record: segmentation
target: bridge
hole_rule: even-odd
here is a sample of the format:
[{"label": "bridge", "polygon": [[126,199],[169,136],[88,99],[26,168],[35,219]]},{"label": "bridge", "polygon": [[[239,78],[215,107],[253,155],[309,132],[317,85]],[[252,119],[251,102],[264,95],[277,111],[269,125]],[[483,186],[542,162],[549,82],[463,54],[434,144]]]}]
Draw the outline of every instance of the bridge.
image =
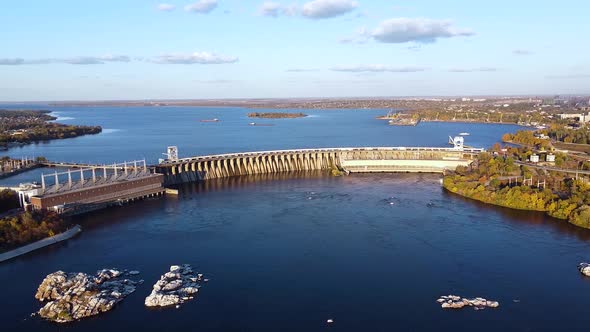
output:
[{"label": "bridge", "polygon": [[411,172],[442,173],[446,170],[454,169],[460,165],[469,165],[483,149],[467,148],[413,147],[352,147],[348,148],[324,148],[264,151],[222,154],[184,158],[178,158],[175,150],[170,154],[173,158],[163,159],[156,167],[156,172],[164,175],[164,181],[166,185],[242,175],[299,171],[336,169],[347,172]]}]

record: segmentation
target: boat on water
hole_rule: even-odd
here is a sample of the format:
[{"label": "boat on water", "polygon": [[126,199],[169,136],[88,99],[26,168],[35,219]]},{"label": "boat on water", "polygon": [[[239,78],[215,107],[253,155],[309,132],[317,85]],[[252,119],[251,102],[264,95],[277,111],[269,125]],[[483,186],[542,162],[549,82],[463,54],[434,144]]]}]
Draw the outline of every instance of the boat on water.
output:
[{"label": "boat on water", "polygon": [[252,122],[248,124],[251,126],[274,126],[274,124],[266,123],[258,123]]},{"label": "boat on water", "polygon": [[217,118],[213,118],[215,119],[203,119],[199,121],[201,122],[217,122],[221,121]]},{"label": "boat on water", "polygon": [[458,134],[460,135],[458,136],[468,136],[471,134],[467,132],[463,132]]}]

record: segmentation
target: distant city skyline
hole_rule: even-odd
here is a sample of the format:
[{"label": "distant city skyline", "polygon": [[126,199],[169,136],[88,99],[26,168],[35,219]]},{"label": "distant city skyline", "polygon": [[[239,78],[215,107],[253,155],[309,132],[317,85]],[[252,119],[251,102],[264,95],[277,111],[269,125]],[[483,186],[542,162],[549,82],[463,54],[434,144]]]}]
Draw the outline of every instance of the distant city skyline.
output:
[{"label": "distant city skyline", "polygon": [[0,101],[180,99],[420,96],[590,94],[590,47],[584,38],[590,31],[590,3],[580,0],[567,0],[549,3],[529,0],[481,2],[453,0],[442,3],[434,0],[410,1],[328,0],[286,1],[198,0],[194,1],[144,1],[140,0],[87,2],[59,0],[50,2],[24,0],[4,4],[0,17],[6,26],[0,33],[3,44],[0,54]]}]

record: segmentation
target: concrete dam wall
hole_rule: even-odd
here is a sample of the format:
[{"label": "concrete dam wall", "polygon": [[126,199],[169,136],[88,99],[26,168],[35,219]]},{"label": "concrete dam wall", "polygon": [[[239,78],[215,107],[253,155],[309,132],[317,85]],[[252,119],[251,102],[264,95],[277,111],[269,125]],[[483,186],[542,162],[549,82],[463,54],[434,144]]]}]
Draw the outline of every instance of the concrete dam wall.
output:
[{"label": "concrete dam wall", "polygon": [[385,147],[367,147],[363,148],[306,149],[296,150],[282,150],[238,153],[193,157],[174,160],[166,160],[155,167],[156,171],[164,175],[164,183],[167,185],[184,183],[217,178],[246,175],[301,171],[338,169],[350,172],[416,172],[441,173],[448,169],[453,169],[460,165],[469,165],[482,149],[423,148]]}]

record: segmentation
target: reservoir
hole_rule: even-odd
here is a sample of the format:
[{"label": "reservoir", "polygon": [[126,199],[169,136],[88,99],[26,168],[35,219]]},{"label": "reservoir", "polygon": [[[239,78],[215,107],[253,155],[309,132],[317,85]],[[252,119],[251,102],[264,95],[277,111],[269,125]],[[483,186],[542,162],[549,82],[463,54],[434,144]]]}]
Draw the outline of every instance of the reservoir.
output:
[{"label": "reservoir", "polygon": [[[182,185],[177,198],[156,199],[82,216],[77,221],[84,231],[75,238],[0,265],[2,330],[80,331],[134,330],[265,331],[444,331],[448,330],[509,331],[530,331],[585,330],[590,320],[585,312],[590,305],[590,279],[582,277],[575,267],[580,262],[590,260],[590,232],[549,218],[541,213],[523,212],[484,205],[444,192],[436,174],[359,174],[337,177],[321,172],[308,172],[226,178]],[[44,156],[51,160],[94,163],[111,163],[145,158],[154,164],[168,145],[178,145],[181,157],[219,153],[296,148],[365,146],[446,146],[448,136],[469,131],[466,144],[476,147],[490,147],[506,132],[516,131],[518,126],[451,123],[421,123],[415,127],[395,127],[374,118],[388,111],[368,110],[312,110],[307,118],[264,120],[274,126],[248,126],[247,109],[236,108],[154,107],[39,107],[56,111],[63,123],[101,125],[105,130],[99,135],[34,144],[3,151],[0,155],[21,156]],[[46,274],[59,270],[90,273],[110,267],[140,271],[145,283],[110,312],[67,325],[57,325],[29,316],[40,307],[33,295]],[[210,279],[195,298],[178,309],[149,310],[142,305],[154,282],[170,265],[187,263]],[[449,311],[441,309],[435,299],[448,294],[493,299],[501,302],[498,309]],[[0,186],[34,180],[40,173],[54,171],[39,169],[1,180]],[[215,118],[221,121],[208,123],[199,120]]]}]

